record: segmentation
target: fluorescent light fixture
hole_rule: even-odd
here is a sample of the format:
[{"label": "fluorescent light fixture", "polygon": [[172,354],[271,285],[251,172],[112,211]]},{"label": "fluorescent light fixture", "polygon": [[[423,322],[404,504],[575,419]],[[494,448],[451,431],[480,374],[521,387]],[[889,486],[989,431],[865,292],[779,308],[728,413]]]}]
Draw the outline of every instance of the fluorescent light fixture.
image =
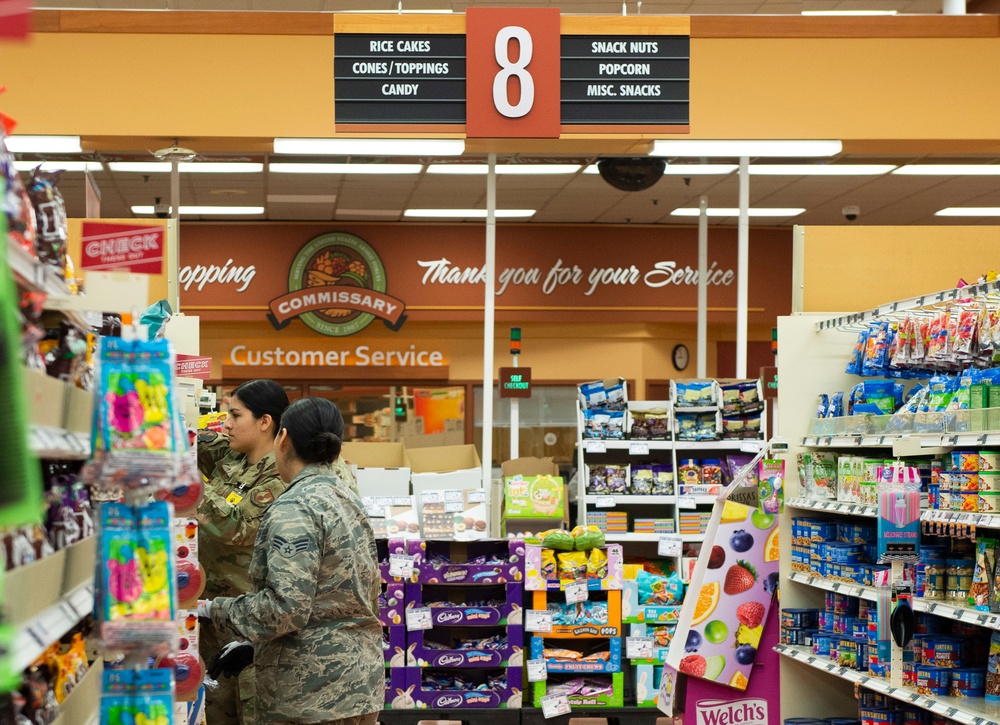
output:
[{"label": "fluorescent light fixture", "polygon": [[399,210],[361,209],[338,209],[334,212],[336,217],[355,217],[378,218],[396,218],[403,212]]},{"label": "fluorescent light fixture", "polygon": [[[749,217],[791,217],[799,215],[805,212],[805,208],[749,208]],[[738,217],[740,212],[739,208],[707,208],[707,217]],[[695,206],[690,208],[678,208],[671,211],[671,216],[698,217],[701,210]]]},{"label": "fluorescent light fixture", "polygon": [[[664,175],[672,175],[685,177],[703,175],[725,175],[736,171],[739,167],[735,164],[667,164],[664,170]],[[588,174],[599,174],[597,164],[592,164],[585,168],[583,173]]]},{"label": "fluorescent light fixture", "polygon": [[1000,216],[1000,207],[948,207],[935,213],[935,216],[950,217],[996,217]]},{"label": "fluorescent light fixture", "polygon": [[259,173],[263,171],[263,164],[255,162],[183,162],[178,165],[180,173],[217,173],[221,174],[238,173]]},{"label": "fluorescent light fixture", "polygon": [[337,195],[308,195],[310,194],[296,195],[268,194],[267,199],[268,203],[316,204],[333,205],[336,201]]},{"label": "fluorescent light fixture", "polygon": [[[213,215],[257,215],[262,214],[266,211],[263,206],[190,206],[180,205],[180,215],[200,215],[204,216]],[[131,207],[132,212],[136,214],[154,214],[154,207],[150,205],[149,206],[137,205]]]},{"label": "fluorescent light fixture", "polygon": [[402,175],[420,173],[423,167],[421,164],[387,164],[365,163],[287,163],[280,162],[268,164],[269,171],[273,173],[294,174],[356,174],[360,175],[385,174]]},{"label": "fluorescent light fixture", "polygon": [[[403,212],[403,217],[418,218],[486,218],[487,214],[486,209],[408,209]],[[497,209],[495,213],[496,218],[526,218],[534,215],[537,210],[529,209]]]},{"label": "fluorescent light fixture", "polygon": [[974,175],[991,176],[1000,174],[1000,165],[976,164],[912,164],[902,166],[895,170],[893,174],[906,175],[949,176]]},{"label": "fluorescent light fixture", "polygon": [[[580,170],[581,166],[577,164],[539,164],[499,164],[495,166],[497,175],[563,175],[576,173]],[[461,175],[486,175],[488,171],[488,164],[432,164],[427,167],[429,174]]]},{"label": "fluorescent light fixture", "polygon": [[465,144],[464,139],[389,139],[329,138],[274,138],[274,153],[281,154],[342,156],[454,156],[464,154]]},{"label": "fluorescent light fixture", "polygon": [[80,136],[49,136],[13,135],[6,138],[6,148],[13,153],[81,153]]},{"label": "fluorescent light fixture", "polygon": [[32,171],[40,165],[44,171],[63,171],[70,172],[93,171],[99,171],[103,168],[101,162],[95,161],[46,160],[44,161],[14,161],[14,168],[19,171]]},{"label": "fluorescent light fixture", "polygon": [[825,157],[834,156],[842,151],[842,143],[838,140],[655,140],[650,155],[656,157]]},{"label": "fluorescent light fixture", "polygon": [[853,176],[882,175],[887,174],[897,167],[891,164],[754,164],[749,166],[749,174],[754,175],[787,176]]},{"label": "fluorescent light fixture", "polygon": [[801,15],[806,16],[892,16],[897,15],[898,10],[883,9],[885,10],[805,10],[801,11]]},{"label": "fluorescent light fixture", "polygon": [[[216,173],[220,174],[235,173],[260,173],[263,169],[263,163],[241,162],[183,162],[178,164],[178,170],[182,173]],[[171,162],[150,161],[148,162],[110,162],[109,167],[112,171],[149,174],[154,173],[169,173],[171,169]]]}]

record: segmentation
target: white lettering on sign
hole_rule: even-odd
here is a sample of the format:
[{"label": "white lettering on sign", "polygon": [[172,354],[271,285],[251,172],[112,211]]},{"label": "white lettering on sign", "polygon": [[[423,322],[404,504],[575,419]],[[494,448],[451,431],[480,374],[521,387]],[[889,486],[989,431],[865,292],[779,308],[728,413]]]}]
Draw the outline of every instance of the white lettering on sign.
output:
[{"label": "white lettering on sign", "polygon": [[[494,108],[503,116],[509,118],[521,118],[531,111],[534,100],[534,87],[533,76],[526,70],[533,56],[533,40],[528,30],[519,26],[509,26],[501,29],[495,39],[495,60],[502,70],[494,77],[493,90]],[[511,104],[508,92],[508,81],[514,77],[520,85],[520,97],[517,104]],[[508,45],[511,40],[518,42],[519,56],[516,61],[510,58]]]},{"label": "white lettering on sign", "polygon": [[207,284],[230,284],[237,285],[236,291],[240,293],[246,291],[256,274],[255,265],[245,266],[232,266],[234,260],[230,258],[223,266],[209,265],[184,266],[180,270],[178,279],[184,290],[189,291],[192,285],[196,286],[198,291],[202,291]]},{"label": "white lettering on sign", "polygon": [[398,84],[383,84],[381,88],[382,95],[387,96],[413,96],[418,94],[419,84],[400,83]]},{"label": "white lettering on sign", "polygon": [[768,725],[768,704],[766,700],[758,698],[728,701],[722,700],[700,700],[695,703],[696,725]]},{"label": "white lettering on sign", "polygon": [[[508,267],[497,271],[497,296],[504,294],[511,285],[524,286],[540,285],[543,294],[550,295],[562,287],[586,285],[583,296],[590,296],[603,286],[633,286],[641,284],[654,289],[669,286],[693,286],[698,284],[698,270],[689,266],[679,266],[675,260],[657,261],[650,270],[644,272],[634,265],[626,267],[593,267],[588,272],[576,265],[564,266],[561,257],[545,272],[540,267]],[[481,284],[485,282],[485,269],[476,267],[456,267],[446,258],[431,260],[418,260],[417,264],[425,270],[420,281],[424,285],[439,285]],[[731,286],[735,280],[735,271],[731,269],[720,269],[717,262],[712,262],[707,273],[707,284],[715,286]],[[657,86],[629,86],[633,95],[656,95]]]},{"label": "white lettering on sign", "polygon": [[398,306],[381,298],[364,295],[360,292],[333,291],[299,295],[279,304],[277,310],[285,316],[297,310],[313,307],[321,303],[331,304],[338,303],[355,305],[371,310],[377,313],[385,312],[386,316],[392,316]]},{"label": "white lettering on sign", "polygon": [[360,345],[353,350],[285,350],[279,346],[268,350],[252,350],[241,344],[231,348],[229,364],[240,366],[358,366],[390,367],[399,366],[424,367],[439,367],[445,365],[443,353],[439,351],[417,350],[415,345],[410,345],[408,350],[371,350],[367,345]]},{"label": "white lettering on sign", "polygon": [[602,75],[629,75],[633,76],[640,75],[649,76],[651,71],[651,64],[647,63],[600,63],[598,66],[598,72]]},{"label": "white lettering on sign", "polygon": [[121,237],[87,242],[85,252],[88,257],[107,257],[134,252],[141,252],[159,249],[160,232],[150,234],[141,234],[128,237]]}]

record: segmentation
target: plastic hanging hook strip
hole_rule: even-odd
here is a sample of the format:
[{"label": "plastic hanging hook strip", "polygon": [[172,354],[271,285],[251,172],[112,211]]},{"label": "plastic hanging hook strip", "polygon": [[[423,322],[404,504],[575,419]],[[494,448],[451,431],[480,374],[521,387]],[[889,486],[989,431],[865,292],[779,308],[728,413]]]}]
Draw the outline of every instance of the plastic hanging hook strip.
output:
[{"label": "plastic hanging hook strip", "polygon": [[751,472],[756,471],[759,464],[770,452],[773,439],[764,443],[761,449],[747,465],[736,475],[727,487],[722,490],[718,496],[717,500],[722,501],[726,501],[734,490],[744,482],[749,476]]}]

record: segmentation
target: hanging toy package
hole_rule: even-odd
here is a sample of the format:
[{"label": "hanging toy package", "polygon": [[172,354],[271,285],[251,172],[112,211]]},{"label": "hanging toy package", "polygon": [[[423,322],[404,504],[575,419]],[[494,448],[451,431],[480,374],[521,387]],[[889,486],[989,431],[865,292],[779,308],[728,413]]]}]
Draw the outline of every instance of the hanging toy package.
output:
[{"label": "hanging toy package", "polygon": [[920,479],[918,469],[898,463],[878,469],[878,545],[879,563],[884,564],[895,561],[906,562],[918,562],[920,550]]},{"label": "hanging toy package", "polygon": [[173,725],[173,670],[166,668],[145,670],[109,670],[104,672],[100,716],[100,725]]},{"label": "hanging toy package", "polygon": [[179,640],[174,622],[177,609],[176,575],[174,565],[171,524],[171,508],[166,502],[153,502],[139,508],[120,503],[105,503],[101,508],[98,542],[100,554],[96,581],[95,614],[105,649],[118,652],[140,652],[163,655],[176,650]]},{"label": "hanging toy package", "polygon": [[96,371],[99,388],[95,397],[93,448],[102,479],[129,488],[175,486],[188,450],[187,436],[180,419],[174,382],[174,355],[169,341],[162,339],[148,341],[119,338],[101,338]]}]

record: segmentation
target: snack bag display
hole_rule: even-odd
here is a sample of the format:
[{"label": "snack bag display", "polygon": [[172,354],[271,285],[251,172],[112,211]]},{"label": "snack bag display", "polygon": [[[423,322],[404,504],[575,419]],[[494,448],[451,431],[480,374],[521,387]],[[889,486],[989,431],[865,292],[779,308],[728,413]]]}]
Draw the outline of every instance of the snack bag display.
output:
[{"label": "snack bag display", "polygon": [[592,549],[588,558],[587,575],[587,579],[593,579],[602,580],[608,576],[608,565],[607,556],[603,550],[599,548]]},{"label": "snack bag display", "polygon": [[548,549],[553,549],[563,551],[572,551],[574,547],[574,539],[570,532],[560,529],[551,529],[538,534],[538,539],[540,544]]},{"label": "snack bag display", "polygon": [[173,725],[173,670],[168,668],[144,670],[106,670],[103,674],[103,692],[101,700],[100,725]]},{"label": "snack bag display", "polygon": [[640,570],[637,574],[636,578],[638,589],[638,602],[640,606],[667,606],[677,604],[683,600],[684,592],[684,585],[679,576],[674,572],[668,575],[659,575]]},{"label": "snack bag display", "polygon": [[552,581],[557,580],[557,563],[555,553],[552,549],[543,549],[541,553],[542,569],[542,576],[547,580]]}]

